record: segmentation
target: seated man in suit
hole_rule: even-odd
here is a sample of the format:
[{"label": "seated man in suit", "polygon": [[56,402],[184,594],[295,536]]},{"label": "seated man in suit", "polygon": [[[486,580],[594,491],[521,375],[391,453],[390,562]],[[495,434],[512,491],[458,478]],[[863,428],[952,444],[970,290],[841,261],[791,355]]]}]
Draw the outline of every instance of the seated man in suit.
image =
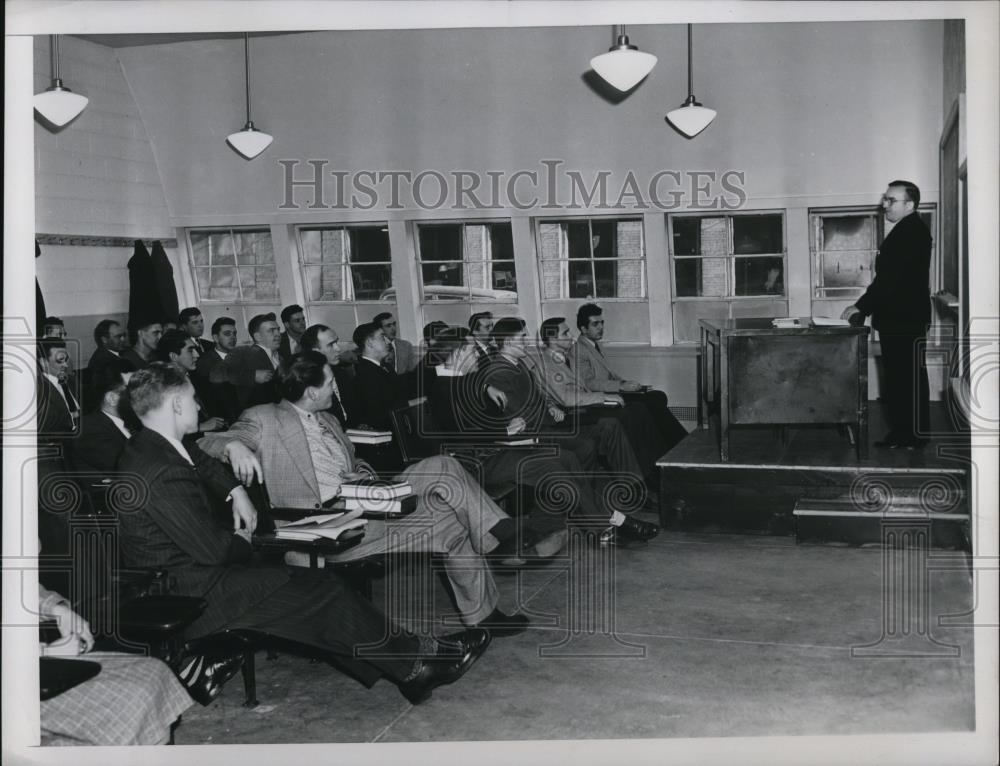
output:
[{"label": "seated man in suit", "polygon": [[[252,555],[251,539],[258,515],[241,484],[229,473],[230,524],[224,526],[205,493],[203,474],[192,454],[197,446],[184,447],[181,440],[197,428],[197,408],[193,388],[183,370],[157,362],[133,375],[127,386],[129,404],[144,426],[127,444],[120,462],[120,470],[136,474],[148,488],[148,499],[141,509],[120,516],[121,552],[127,566],[164,568],[176,582],[175,593],[205,598],[209,606],[185,632],[192,639],[230,628],[261,632],[326,650],[340,666],[370,686],[383,674],[397,684],[404,696],[415,704],[429,697],[432,689],[460,678],[490,642],[486,631],[467,631],[451,641],[439,642],[390,627],[386,618],[339,577],[308,571],[291,578],[284,567],[263,564]],[[363,645],[377,645],[378,651],[366,653]]]},{"label": "seated man in suit", "polygon": [[91,375],[96,374],[103,365],[113,360],[118,360],[125,347],[126,335],[124,328],[119,322],[111,319],[103,319],[95,327],[93,335],[95,340],[96,348],[89,361],[87,367]]},{"label": "seated man in suit", "polygon": [[225,418],[220,415],[222,404],[216,401],[216,392],[199,377],[194,374],[200,354],[199,347],[195,339],[182,329],[167,330],[160,339],[155,356],[161,362],[177,365],[188,374],[194,386],[199,406],[199,419],[198,432],[202,433],[220,430],[227,425]]},{"label": "seated man in suit", "polygon": [[[499,321],[494,329],[494,338],[503,340],[496,358],[486,369],[476,370],[478,360],[474,349],[456,336],[442,335],[440,341],[451,345],[452,351],[446,361],[436,367],[437,381],[430,397],[431,409],[441,429],[440,437],[447,442],[468,442],[481,469],[482,480],[487,487],[498,488],[510,482],[536,487],[535,496],[557,500],[557,508],[536,507],[531,515],[537,529],[567,516],[581,524],[602,529],[601,542],[617,544],[632,540],[649,540],[659,532],[656,526],[603,506],[590,481],[590,471],[585,468],[573,447],[589,452],[587,459],[592,460],[596,449],[593,444],[577,445],[571,434],[559,433],[542,393],[538,390],[531,373],[521,362],[523,345],[519,340],[524,332],[523,320],[510,318]],[[530,450],[502,443],[525,436],[541,437],[545,443]],[[630,495],[635,489],[634,479],[626,482],[629,487],[615,487]],[[506,358],[500,359],[506,348]]]},{"label": "seated man in suit", "polygon": [[418,359],[413,346],[410,342],[398,337],[398,321],[391,312],[383,312],[378,314],[373,318],[372,322],[382,329],[388,342],[389,348],[388,354],[383,364],[400,375],[404,375],[412,371],[416,366]]},{"label": "seated man in suit", "polygon": [[282,309],[280,317],[285,330],[280,336],[279,353],[282,359],[287,359],[301,350],[300,339],[306,328],[306,322],[303,308],[295,303]]},{"label": "seated man in suit", "polygon": [[154,355],[156,348],[163,333],[163,325],[159,320],[149,319],[142,319],[134,320],[130,317],[130,330],[134,335],[134,341],[131,347],[122,352],[121,356],[133,365],[138,371],[154,360]]},{"label": "seated man in suit", "polygon": [[280,366],[281,358],[278,349],[280,342],[280,334],[274,313],[255,315],[248,324],[248,330],[252,340],[252,345],[235,347],[227,353],[225,360],[231,381],[236,381],[238,406],[241,411],[251,406],[277,401],[277,392],[274,376]]},{"label": "seated man in suit", "polygon": [[116,359],[99,368],[90,380],[88,399],[95,405],[82,418],[80,432],[74,451],[74,462],[77,470],[95,474],[110,474],[115,471],[119,457],[132,432],[126,423],[118,406],[127,382],[134,370],[127,361]]},{"label": "seated man in suit", "polygon": [[592,391],[582,384],[570,365],[569,358],[573,345],[569,326],[563,317],[552,317],[543,321],[539,331],[542,347],[534,358],[533,373],[551,401],[561,408],[583,409],[585,420],[606,417],[616,417],[625,430],[649,488],[656,487],[657,475],[655,463],[666,451],[666,445],[642,404],[638,402],[625,402],[621,394]]},{"label": "seated man in suit", "polygon": [[341,348],[338,334],[331,328],[321,324],[316,324],[307,328],[300,338],[300,344],[303,351],[317,351],[323,354],[334,372],[333,391],[333,399],[329,412],[335,416],[343,429],[357,425],[357,404],[354,394],[353,377],[347,374],[340,364]]},{"label": "seated man in suit", "polygon": [[214,342],[211,350],[199,356],[193,376],[209,387],[223,417],[230,423],[237,418],[242,410],[239,404],[238,387],[252,388],[257,381],[265,382],[270,379],[271,373],[261,370],[242,369],[238,370],[225,364],[226,357],[237,347],[238,335],[235,319],[225,316],[214,320],[211,331]]},{"label": "seated man in suit", "polygon": [[[355,457],[354,448],[329,410],[333,388],[333,373],[324,356],[312,350],[293,356],[281,375],[281,402],[249,408],[227,432],[208,435],[198,443],[209,455],[230,462],[239,477],[249,484],[256,474],[266,483],[271,502],[276,506],[320,510],[338,499],[342,483],[374,474],[369,467]],[[453,588],[462,621],[467,625],[488,626],[495,635],[512,635],[525,629],[529,620],[522,615],[506,615],[497,608],[497,589],[483,556],[516,531],[511,521],[452,458],[442,456],[425,459],[404,471],[396,480],[410,483],[418,499],[417,510],[407,518],[408,522],[426,521],[427,531],[393,542],[391,524],[375,521],[368,523],[364,542],[332,558],[337,561],[352,560],[408,550],[446,553],[445,570]]]},{"label": "seated man in suit", "polygon": [[657,390],[645,390],[644,386],[634,381],[626,380],[612,370],[608,364],[600,345],[605,324],[600,307],[594,304],[583,304],[577,314],[578,338],[570,355],[570,364],[580,383],[590,390],[624,395],[625,400],[634,399],[644,405],[650,417],[659,431],[667,450],[671,449],[688,434],[669,409],[666,394]]},{"label": "seated man in suit", "polygon": [[491,336],[494,324],[493,314],[487,311],[475,313],[469,319],[469,329],[473,342],[480,370],[486,366],[496,351]]},{"label": "seated man in suit", "polygon": [[76,396],[67,382],[70,363],[70,357],[64,341],[52,337],[43,339],[38,342],[38,357],[41,373],[38,378],[37,394],[39,427],[40,434],[69,436],[73,434],[79,421],[80,407]]},{"label": "seated man in suit", "polygon": [[202,338],[204,331],[204,319],[200,311],[197,307],[187,307],[180,311],[178,318],[178,328],[184,331],[196,342],[200,354],[203,355],[215,347],[215,343]]},{"label": "seated man in suit", "polygon": [[407,404],[410,392],[405,380],[383,365],[388,353],[389,345],[384,332],[375,322],[362,324],[353,333],[353,342],[358,347],[360,357],[355,367],[354,391],[358,406],[357,420],[360,425],[380,430],[391,430],[390,412],[394,409]]}]

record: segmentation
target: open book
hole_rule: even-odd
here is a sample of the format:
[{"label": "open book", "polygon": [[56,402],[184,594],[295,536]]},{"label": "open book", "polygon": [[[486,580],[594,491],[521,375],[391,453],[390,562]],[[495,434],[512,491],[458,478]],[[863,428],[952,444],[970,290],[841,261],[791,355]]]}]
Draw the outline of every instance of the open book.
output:
[{"label": "open book", "polygon": [[361,511],[351,511],[347,513],[339,513],[310,516],[297,521],[288,522],[276,529],[275,536],[280,539],[311,541],[321,538],[335,540],[346,530],[362,527],[367,524],[367,520],[360,518]]}]

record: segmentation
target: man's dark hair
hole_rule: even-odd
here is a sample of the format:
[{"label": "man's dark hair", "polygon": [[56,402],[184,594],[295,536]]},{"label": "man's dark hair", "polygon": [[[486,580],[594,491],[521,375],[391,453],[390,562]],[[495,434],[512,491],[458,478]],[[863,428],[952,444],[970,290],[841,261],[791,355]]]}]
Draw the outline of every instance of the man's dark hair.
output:
[{"label": "man's dark hair", "polygon": [[249,333],[252,340],[254,334],[258,331],[261,325],[266,322],[276,321],[276,315],[272,312],[265,314],[260,314],[255,316],[249,321],[248,328]]},{"label": "man's dark hair", "polygon": [[200,309],[196,307],[188,307],[181,310],[178,316],[178,324],[183,325],[187,324],[189,320],[197,316],[202,315]]},{"label": "man's dark hair", "polygon": [[559,327],[566,321],[564,317],[552,317],[543,321],[540,327],[539,332],[540,338],[545,345],[549,346],[552,340],[559,336]]},{"label": "man's dark hair", "polygon": [[65,341],[58,338],[42,338],[37,341],[39,350],[38,354],[39,360],[43,359],[47,360],[54,350],[67,348]]},{"label": "man's dark hair", "polygon": [[126,386],[127,406],[139,417],[157,408],[162,404],[164,397],[172,391],[185,388],[189,383],[186,372],[177,365],[157,361],[134,373]]},{"label": "man's dark hair", "polygon": [[124,359],[116,358],[109,360],[91,372],[88,384],[84,389],[83,412],[89,412],[98,409],[107,393],[118,388],[124,389],[123,375],[135,371],[134,365]]},{"label": "man's dark hair", "polygon": [[482,319],[492,319],[493,315],[489,310],[472,314],[469,320],[468,328],[471,332],[475,332],[479,321]]},{"label": "man's dark hair", "polygon": [[318,346],[318,333],[331,330],[328,326],[321,324],[314,324],[306,329],[299,340],[300,347],[303,351],[308,350],[317,350]]},{"label": "man's dark hair", "polygon": [[236,323],[232,317],[224,316],[218,318],[212,323],[211,330],[211,335],[217,335],[223,326],[227,325],[231,325],[235,327]]},{"label": "man's dark hair", "polygon": [[436,347],[441,351],[440,355],[444,357],[456,348],[464,344],[471,334],[467,327],[455,326],[448,326],[442,322],[443,327],[440,327],[434,336]]},{"label": "man's dark hair", "polygon": [[904,189],[908,199],[914,203],[914,207],[919,206],[921,196],[919,188],[913,182],[905,180],[894,180],[889,183],[889,187],[900,187]]},{"label": "man's dark hair", "polygon": [[591,317],[601,316],[603,312],[601,308],[595,304],[588,303],[581,306],[578,310],[576,320],[577,328],[581,330],[588,326]]},{"label": "man's dark hair", "polygon": [[304,312],[302,307],[296,304],[292,304],[283,308],[280,314],[280,317],[283,324],[286,324],[293,314]]},{"label": "man's dark hair", "polygon": [[110,328],[115,325],[120,325],[120,322],[112,319],[103,319],[95,327],[93,335],[95,341],[98,347],[102,347],[102,341],[110,337]]},{"label": "man's dark hair", "polygon": [[190,337],[185,331],[178,329],[172,329],[167,331],[162,335],[154,354],[155,358],[166,363],[170,362],[170,353],[179,354],[185,346],[193,340]]},{"label": "man's dark hair", "polygon": [[493,329],[490,335],[491,340],[498,346],[512,337],[519,334],[526,329],[526,324],[523,319],[516,317],[503,317],[495,322]]},{"label": "man's dark hair", "polygon": [[318,351],[309,350],[295,354],[282,367],[279,373],[280,378],[279,389],[282,398],[290,402],[295,402],[302,398],[307,388],[321,386],[325,378],[325,369],[329,366],[326,357]]},{"label": "man's dark hair", "polygon": [[437,340],[440,333],[449,328],[448,324],[440,320],[434,320],[423,327],[423,337],[425,342],[429,343]]},{"label": "man's dark hair", "polygon": [[138,333],[154,325],[158,324],[162,325],[162,320],[157,318],[141,317],[134,321],[130,316],[128,326],[129,344],[134,347],[138,341]]},{"label": "man's dark hair", "polygon": [[383,322],[393,317],[393,314],[390,312],[381,312],[374,317],[371,321],[375,324],[380,328],[382,328]]},{"label": "man's dark hair", "polygon": [[366,342],[372,337],[381,331],[381,327],[374,322],[368,322],[360,325],[355,329],[352,335],[352,341],[357,347],[360,353],[363,353]]},{"label": "man's dark hair", "polygon": [[60,317],[54,316],[46,316],[43,322],[43,330],[50,326],[60,326],[65,327],[65,323]]}]

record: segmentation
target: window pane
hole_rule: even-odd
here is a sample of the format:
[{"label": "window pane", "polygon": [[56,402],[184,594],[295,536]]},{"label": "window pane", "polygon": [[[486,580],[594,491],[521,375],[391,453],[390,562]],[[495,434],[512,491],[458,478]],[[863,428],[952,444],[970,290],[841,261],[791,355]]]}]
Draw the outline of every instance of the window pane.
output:
[{"label": "window pane", "polygon": [[209,235],[210,265],[235,265],[235,254],[233,238],[231,234],[227,233],[213,233]]},{"label": "window pane", "polygon": [[617,221],[616,257],[621,258],[641,258],[644,254],[643,250],[642,227],[641,221]]},{"label": "window pane", "polygon": [[514,261],[501,261],[493,260],[491,267],[491,288],[494,289],[516,291],[517,287]]},{"label": "window pane", "polygon": [[819,254],[822,267],[822,288],[842,288],[846,287],[861,288],[866,288],[871,280],[873,255],[871,251],[854,251],[828,252]]},{"label": "window pane", "polygon": [[637,260],[619,260],[616,265],[616,297],[623,298],[645,298],[644,281],[644,261],[636,259]]},{"label": "window pane", "polygon": [[826,251],[855,250],[866,250],[875,248],[875,220],[873,215],[857,215],[859,216],[827,217],[822,219],[822,242],[819,248]]},{"label": "window pane", "polygon": [[209,269],[208,292],[204,297],[210,300],[238,301],[240,298],[236,271],[235,267],[218,267]]},{"label": "window pane", "polygon": [[585,261],[568,261],[569,285],[569,297],[574,298],[595,298],[594,291],[593,277],[591,269],[591,260]]},{"label": "window pane", "polygon": [[206,266],[210,265],[209,252],[210,254],[210,236],[204,233],[191,232],[190,237],[193,259],[195,266]]},{"label": "window pane", "polygon": [[514,251],[512,237],[512,228],[509,222],[495,223],[489,225],[490,236],[491,258],[495,260],[513,261],[514,257]]},{"label": "window pane", "polygon": [[391,267],[387,263],[377,265],[356,265],[351,268],[355,299],[360,300],[378,300],[383,292],[391,286]]},{"label": "window pane", "polygon": [[541,272],[542,294],[543,300],[559,299],[563,297],[562,282],[562,274],[566,262],[549,260],[541,262]]},{"label": "window pane", "polygon": [[701,255],[701,219],[695,218],[676,218],[672,220],[673,238],[673,251],[676,256],[684,256]]},{"label": "window pane", "polygon": [[590,228],[587,221],[582,222],[572,222],[564,224],[568,245],[568,258],[591,259],[591,241]]},{"label": "window pane", "polygon": [[594,266],[594,270],[597,284],[596,297],[617,297],[616,281],[617,275],[617,263],[613,260],[608,261],[595,261]]},{"label": "window pane", "polygon": [[735,261],[735,295],[740,296],[765,295],[783,295],[783,259],[779,257],[737,257]]},{"label": "window pane", "polygon": [[339,301],[345,299],[343,288],[343,270],[339,265],[306,265],[303,270],[304,284],[307,301]]},{"label": "window pane", "polygon": [[700,297],[704,296],[719,297],[726,297],[726,259],[718,258],[686,258],[675,260],[675,284],[678,297]]},{"label": "window pane", "polygon": [[617,254],[617,221],[595,220],[591,224],[591,233],[593,258],[614,258]]},{"label": "window pane", "polygon": [[419,245],[420,257],[422,261],[460,261],[462,257],[462,227],[458,225],[432,225],[419,227]]},{"label": "window pane", "polygon": [[388,232],[387,228],[377,227],[365,227],[350,230],[351,238],[351,263],[370,262],[388,263],[391,259]]},{"label": "window pane", "polygon": [[563,228],[561,224],[557,223],[546,223],[542,222],[539,227],[540,251],[540,258],[543,260],[552,260],[564,257],[562,250],[563,236]]},{"label": "window pane", "polygon": [[734,253],[739,254],[778,253],[783,252],[782,216],[778,214],[760,215],[732,216]]}]

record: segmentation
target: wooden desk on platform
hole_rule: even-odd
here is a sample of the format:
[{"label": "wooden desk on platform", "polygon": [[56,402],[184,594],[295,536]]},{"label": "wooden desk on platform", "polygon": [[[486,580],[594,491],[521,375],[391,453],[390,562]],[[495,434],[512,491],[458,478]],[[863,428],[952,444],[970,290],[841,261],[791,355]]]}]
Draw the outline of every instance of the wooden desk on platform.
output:
[{"label": "wooden desk on platform", "polygon": [[709,404],[718,404],[721,461],[729,461],[729,433],[732,426],[759,425],[789,426],[808,425],[843,425],[855,429],[852,435],[860,459],[867,457],[868,401],[867,359],[869,331],[867,327],[812,327],[807,317],[801,320],[803,326],[794,328],[774,328],[771,318],[699,319],[701,331],[701,353],[699,371],[701,399],[699,422],[702,428],[708,428]]}]

